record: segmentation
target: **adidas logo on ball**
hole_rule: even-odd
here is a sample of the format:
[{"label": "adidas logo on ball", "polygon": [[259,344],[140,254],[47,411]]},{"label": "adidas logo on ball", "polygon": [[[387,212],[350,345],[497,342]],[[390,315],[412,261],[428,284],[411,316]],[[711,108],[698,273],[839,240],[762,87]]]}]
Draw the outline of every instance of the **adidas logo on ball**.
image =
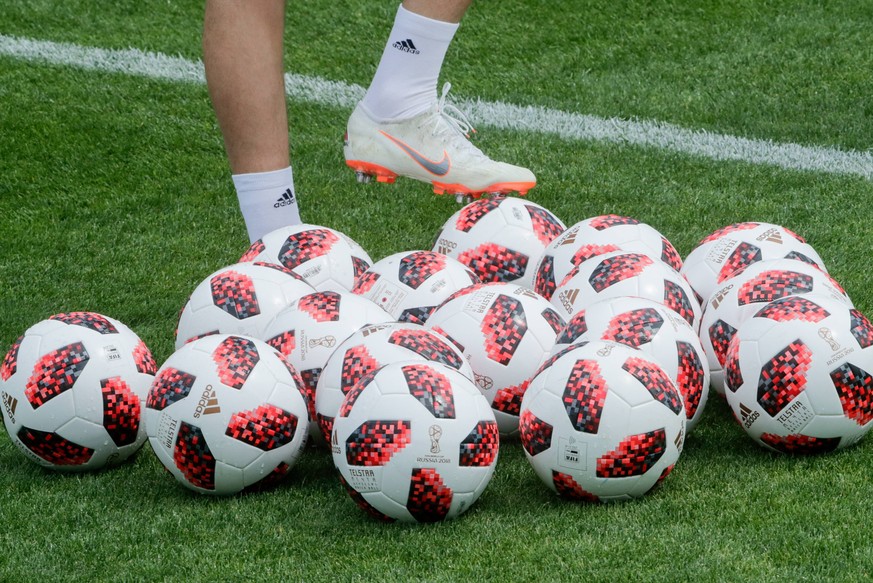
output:
[{"label": "adidas logo on ball", "polygon": [[207,415],[219,413],[221,410],[218,401],[217,394],[211,385],[207,385],[203,392],[193,415],[194,418],[198,418],[202,415]]},{"label": "adidas logo on ball", "polygon": [[568,290],[563,290],[559,295],[559,299],[561,303],[565,310],[569,313],[573,313],[573,306],[579,294],[579,289],[570,289]]}]

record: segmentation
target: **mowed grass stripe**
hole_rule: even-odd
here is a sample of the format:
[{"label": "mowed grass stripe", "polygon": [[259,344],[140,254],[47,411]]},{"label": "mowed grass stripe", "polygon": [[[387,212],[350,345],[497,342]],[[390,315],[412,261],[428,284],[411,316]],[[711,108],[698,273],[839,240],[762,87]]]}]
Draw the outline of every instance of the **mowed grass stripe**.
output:
[{"label": "mowed grass stripe", "polygon": [[[635,121],[601,117],[532,106],[523,107],[507,103],[460,99],[459,105],[484,125],[508,130],[535,132],[557,136],[565,140],[596,141],[651,147],[721,161],[735,161],[758,165],[768,165],[786,169],[859,176],[873,180],[873,154],[867,152],[847,151],[829,148],[751,139],[685,128],[659,121]],[[144,52],[136,49],[114,50],[0,35],[0,55],[85,69],[134,75],[177,82],[205,83],[202,63],[157,53]],[[366,91],[361,86],[317,77],[287,73],[285,77],[286,92],[291,99],[350,110]]]}]

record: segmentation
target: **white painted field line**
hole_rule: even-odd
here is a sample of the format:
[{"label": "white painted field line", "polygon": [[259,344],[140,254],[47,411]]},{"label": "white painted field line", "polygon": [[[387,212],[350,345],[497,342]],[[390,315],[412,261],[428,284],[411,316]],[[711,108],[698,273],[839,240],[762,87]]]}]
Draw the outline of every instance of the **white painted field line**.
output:
[{"label": "white painted field line", "polygon": [[[736,161],[761,165],[770,165],[787,169],[860,176],[873,181],[873,155],[869,152],[848,151],[831,148],[750,139],[684,128],[671,124],[654,121],[634,121],[599,117],[543,108],[477,100],[467,100],[459,103],[480,125],[554,135],[566,140],[600,141],[645,146],[723,161]],[[135,49],[111,50],[9,36],[0,34],[0,55],[34,61],[105,72],[113,72],[176,82],[205,83],[202,63],[162,54],[145,52]],[[353,84],[288,73],[285,77],[286,91],[290,99],[346,109],[351,109],[364,93],[364,88]]]}]

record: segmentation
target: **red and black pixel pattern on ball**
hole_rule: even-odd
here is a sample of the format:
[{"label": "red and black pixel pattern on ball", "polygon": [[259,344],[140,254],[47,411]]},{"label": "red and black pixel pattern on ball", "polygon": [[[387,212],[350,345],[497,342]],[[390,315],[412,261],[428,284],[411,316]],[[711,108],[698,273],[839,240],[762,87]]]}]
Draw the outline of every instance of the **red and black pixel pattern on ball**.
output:
[{"label": "red and black pixel pattern on ball", "polygon": [[261,359],[254,342],[250,339],[237,336],[228,336],[213,351],[212,358],[216,365],[216,371],[222,383],[229,387],[237,390],[241,389],[257,364]]},{"label": "red and black pixel pattern on ball", "polygon": [[796,250],[793,250],[788,253],[785,256],[786,259],[792,259],[801,261],[808,264],[813,265],[820,268],[819,264],[814,260],[806,255]]},{"label": "red and black pixel pattern on ball", "polygon": [[103,404],[103,426],[106,431],[117,447],[122,447],[136,442],[140,422],[141,404],[139,398],[125,381],[118,376],[100,380]]},{"label": "red and black pixel pattern on ball", "polygon": [[703,365],[697,351],[690,343],[683,341],[676,341],[678,359],[677,384],[684,398],[684,404],[687,418],[691,419],[696,413],[703,395],[708,389],[704,384],[705,377]]},{"label": "red and black pixel pattern on ball", "polygon": [[371,266],[367,261],[360,257],[356,256],[351,257],[353,263],[354,279],[355,281],[371,267]]},{"label": "red and black pixel pattern on ball", "polygon": [[307,369],[299,371],[299,376],[302,382],[302,391],[307,407],[310,420],[315,418],[315,399],[317,384],[323,369],[319,367],[317,368]]},{"label": "red and black pixel pattern on ball", "polygon": [[382,466],[388,463],[393,455],[407,446],[411,441],[411,422],[407,420],[371,420],[363,423],[349,435],[346,441],[346,460],[349,465],[356,466]]},{"label": "red and black pixel pattern on ball", "polygon": [[717,282],[719,283],[762,259],[762,253],[760,248],[748,242],[740,242],[727,258],[719,271],[717,278]]},{"label": "red and black pixel pattern on ball", "polygon": [[839,445],[841,437],[825,438],[813,437],[800,434],[794,434],[786,436],[781,436],[769,433],[765,433],[760,436],[762,442],[783,453],[796,454],[810,454],[827,453],[836,450]]},{"label": "red and black pixel pattern on ball", "polygon": [[380,367],[382,363],[372,356],[366,346],[362,345],[355,345],[346,350],[342,359],[340,375],[340,389],[343,395],[347,394],[358,380]]},{"label": "red and black pixel pattern on ball", "polygon": [[[599,244],[586,244],[578,247],[573,256],[570,262],[571,265],[576,266],[587,260],[600,255],[621,250],[618,245],[610,244],[601,245]],[[572,269],[569,273],[573,273]]]},{"label": "red and black pixel pattern on ball", "polygon": [[232,415],[225,432],[227,436],[255,447],[264,451],[272,451],[293,441],[298,425],[298,417],[292,413],[274,405],[264,404],[253,410],[236,412]]},{"label": "red and black pixel pattern on ball", "polygon": [[21,344],[24,339],[24,335],[21,335],[12,345],[8,352],[6,354],[2,363],[0,366],[0,379],[7,382],[11,376],[14,375],[17,370],[18,353],[20,349]]},{"label": "red and black pixel pattern on ball", "polygon": [[298,309],[310,315],[312,319],[319,323],[324,322],[338,321],[340,318],[341,296],[338,292],[330,291],[323,291],[306,295],[299,299],[297,304]]},{"label": "red and black pixel pattern on ball", "polygon": [[694,327],[695,324],[695,314],[691,299],[679,284],[669,280],[664,280],[664,304],[669,308],[678,314],[687,322]]},{"label": "red and black pixel pattern on ball", "polygon": [[585,310],[583,309],[578,312],[572,317],[559,335],[556,341],[557,344],[569,344],[574,342],[588,331]]},{"label": "red and black pixel pattern on ball", "polygon": [[411,475],[409,493],[406,506],[411,515],[419,522],[429,523],[442,520],[447,516],[451,506],[453,495],[452,489],[446,486],[442,478],[436,470],[431,468],[414,468]]},{"label": "red and black pixel pattern on ball", "polygon": [[497,391],[491,404],[492,409],[511,415],[519,415],[521,406],[521,402],[531,380],[527,379],[520,384],[503,387]]},{"label": "red and black pixel pattern on ball", "polygon": [[731,233],[753,229],[758,227],[760,223],[754,222],[745,222],[741,223],[735,223],[721,228],[713,232],[699,242],[697,246],[722,238]]},{"label": "red and black pixel pattern on ball", "polygon": [[664,321],[658,311],[653,308],[642,308],[623,312],[613,317],[610,321],[607,328],[602,337],[603,340],[610,340],[636,348],[651,342],[662,326]]},{"label": "red and black pixel pattern on ball", "polygon": [[447,419],[454,419],[456,415],[453,392],[451,382],[446,376],[426,364],[401,366],[410,395],[417,399],[435,418]]},{"label": "red and black pixel pattern on ball", "polygon": [[539,418],[528,409],[521,413],[519,420],[519,432],[522,445],[529,455],[534,456],[549,449],[551,445],[553,430],[553,426],[547,422]]},{"label": "red and black pixel pattern on ball", "polygon": [[646,359],[635,357],[629,357],[621,367],[626,371],[639,381],[656,400],[664,405],[674,413],[679,414],[683,412],[683,402],[682,397],[672,380],[660,366]]},{"label": "red and black pixel pattern on ball", "polygon": [[575,364],[566,382],[562,395],[562,402],[569,420],[575,429],[580,432],[592,434],[597,433],[608,391],[607,383],[601,375],[600,368],[595,360],[580,359]]},{"label": "red and black pixel pattern on ball", "polygon": [[367,271],[356,277],[355,282],[351,290],[353,294],[363,295],[369,292],[375,283],[379,280],[381,276],[379,273],[372,271]]},{"label": "red and black pixel pattern on ball", "polygon": [[739,358],[740,341],[736,337],[729,342],[725,357],[724,372],[725,387],[732,392],[736,392],[740,388],[744,381],[742,375]]},{"label": "red and black pixel pattern on ball", "polygon": [[800,296],[790,296],[783,298],[777,299],[769,303],[756,313],[753,317],[765,318],[782,322],[796,320],[815,323],[820,322],[826,318],[831,314],[827,310],[806,297]]},{"label": "red and black pixel pattern on ball", "polygon": [[341,483],[354,502],[371,517],[384,522],[395,522],[395,519],[385,514],[378,510],[365,499],[363,495],[349,485],[345,479],[340,473],[339,478]]},{"label": "red and black pixel pattern on ball", "polygon": [[850,363],[845,363],[829,373],[841,403],[844,414],[861,426],[865,425],[873,419],[873,377],[866,371]]},{"label": "red and black pixel pattern on ball", "polygon": [[253,263],[253,265],[257,266],[271,269],[285,274],[297,280],[302,282],[306,282],[305,278],[292,270],[284,266],[275,263],[267,262],[262,262],[258,261]]},{"label": "red and black pixel pattern on ball", "polygon": [[268,339],[267,344],[277,350],[282,356],[286,358],[292,354],[296,346],[296,330],[286,330]]},{"label": "red and black pixel pattern on ball", "polygon": [[771,270],[762,273],[743,283],[740,287],[737,294],[737,305],[747,305],[753,303],[768,303],[776,299],[791,295],[813,292],[814,283],[812,276],[792,271],[780,270]]},{"label": "red and black pixel pattern on ball", "polygon": [[665,429],[658,429],[653,431],[630,436],[624,439],[615,450],[611,451],[599,458],[596,463],[596,476],[606,478],[617,478],[643,475],[656,464],[666,451],[667,445]]},{"label": "red and black pixel pattern on ball", "polygon": [[413,289],[417,289],[429,278],[446,267],[446,256],[442,254],[430,251],[420,251],[408,254],[401,259],[398,266],[398,280],[402,283]]},{"label": "red and black pixel pattern on ball", "polygon": [[474,273],[479,277],[482,282],[509,282],[520,278],[525,274],[530,258],[524,254],[495,243],[483,243],[474,248],[469,249],[459,254],[459,261],[471,268]]},{"label": "red and black pixel pattern on ball", "polygon": [[851,333],[862,349],[873,345],[873,325],[862,313],[855,309],[850,309],[851,327]]},{"label": "red and black pixel pattern on ball", "polygon": [[38,457],[54,465],[61,466],[76,466],[86,464],[92,457],[95,450],[72,442],[55,433],[42,431],[22,426],[15,435],[21,444]]},{"label": "red and black pixel pattern on ball", "polygon": [[210,281],[212,299],[214,305],[234,318],[242,320],[261,314],[257,296],[255,291],[254,282],[250,276],[232,270],[228,270],[213,276]]},{"label": "red and black pixel pattern on ball", "polygon": [[524,205],[527,210],[530,217],[534,234],[543,245],[547,245],[564,231],[564,227],[554,215],[545,209],[529,205]]},{"label": "red and black pixel pattern on ball", "polygon": [[602,231],[609,228],[621,225],[636,225],[641,224],[639,220],[629,217],[612,214],[607,215],[602,215],[588,220],[588,225],[598,231]]},{"label": "red and black pixel pattern on ball", "polygon": [[329,443],[331,438],[335,417],[322,414],[323,413],[316,413],[316,417],[315,421],[318,425],[318,427],[325,442]]},{"label": "red and black pixel pattern on ball", "polygon": [[69,325],[74,325],[84,327],[103,335],[119,333],[114,324],[105,317],[99,314],[90,312],[70,312],[52,315],[49,319],[59,321]]},{"label": "red and black pixel pattern on ball", "polygon": [[80,375],[91,358],[82,342],[75,342],[47,353],[43,355],[35,365],[31,375],[26,384],[24,393],[31,406],[35,409],[68,390],[72,389]]},{"label": "red and black pixel pattern on ball", "polygon": [[448,340],[461,352],[464,353],[464,345],[455,339],[439,326],[435,325],[431,329],[435,332],[446,338]]},{"label": "red and black pixel pattern on ball", "polygon": [[811,365],[812,359],[812,351],[805,343],[797,339],[778,352],[767,362],[762,367],[758,382],[757,401],[770,416],[775,416],[780,412],[798,395],[806,388],[807,380],[806,375]]},{"label": "red and black pixel pattern on ball", "polygon": [[549,325],[556,335],[562,332],[566,325],[565,320],[553,309],[549,308],[545,308],[541,314],[543,318]]},{"label": "red and black pixel pattern on ball", "polygon": [[379,369],[374,369],[369,372],[362,375],[348,390],[338,411],[339,417],[347,417],[351,411],[357,399],[366,387],[372,382],[376,375]]},{"label": "red and black pixel pattern on ball", "polygon": [[493,464],[497,458],[499,447],[499,431],[496,422],[492,420],[483,420],[478,422],[461,443],[459,449],[459,466],[464,467],[487,467]]},{"label": "red and black pixel pattern on ball", "polygon": [[566,499],[588,502],[599,502],[599,498],[595,495],[586,491],[575,481],[571,475],[553,470],[552,471],[552,482],[558,495]]},{"label": "red and black pixel pattern on ball", "polygon": [[465,206],[459,213],[455,223],[455,227],[462,232],[468,232],[485,216],[490,212],[498,207],[506,198],[505,196],[496,196],[488,198],[481,198]]},{"label": "red and black pixel pattern on ball", "polygon": [[326,255],[339,240],[338,236],[332,231],[325,229],[308,229],[303,231],[289,235],[283,243],[278,254],[279,263],[290,269],[293,269],[312,259]]},{"label": "red and black pixel pattern on ball", "polygon": [[397,318],[398,321],[418,324],[423,325],[429,318],[437,306],[424,306],[408,308],[402,311],[400,315]]},{"label": "red and black pixel pattern on ball", "polygon": [[284,462],[280,462],[271,472],[259,480],[244,488],[243,492],[249,493],[254,492],[264,492],[280,484],[287,476],[290,472],[291,466]]},{"label": "red and black pixel pattern on ball", "polygon": [[158,368],[155,360],[152,354],[144,342],[140,340],[135,347],[132,355],[138,372],[154,376],[156,373]]},{"label": "red and black pixel pattern on ball", "polygon": [[147,409],[162,410],[174,403],[188,396],[196,380],[195,376],[172,367],[167,367],[159,371],[149,391],[146,403]]},{"label": "red and black pixel pattern on ball", "polygon": [[592,288],[599,293],[615,284],[638,275],[649,265],[653,263],[652,259],[645,255],[637,253],[627,253],[603,259],[591,273],[588,280]]},{"label": "red and black pixel pattern on ball", "polygon": [[662,236],[661,235],[662,247],[661,260],[669,265],[678,272],[682,267],[683,263],[680,255],[676,249],[669,240]]},{"label": "red and black pixel pattern on ball", "polygon": [[215,490],[215,472],[216,460],[209,447],[200,428],[182,421],[177,435],[173,453],[174,462],[176,466],[188,482],[197,487],[207,490]]},{"label": "red and black pixel pattern on ball", "polygon": [[554,269],[554,257],[551,255],[544,255],[537,269],[534,281],[534,290],[547,299],[551,299],[556,287],[556,283]]},{"label": "red and black pixel pattern on ball", "polygon": [[720,319],[714,322],[708,329],[709,339],[718,363],[723,367],[725,366],[727,350],[731,340],[737,332],[737,329]]},{"label": "red and black pixel pattern on ball", "polygon": [[239,262],[251,262],[266,249],[266,247],[262,239],[259,239],[254,242],[249,247],[239,260]]},{"label": "red and black pixel pattern on ball", "polygon": [[435,334],[425,329],[399,329],[391,333],[388,339],[388,343],[404,348],[429,360],[447,365],[457,370],[461,369],[464,362],[455,350]]},{"label": "red and black pixel pattern on ball", "polygon": [[483,346],[489,359],[503,365],[508,365],[513,357],[528,329],[528,325],[523,305],[519,300],[503,294],[499,294],[485,313],[480,324],[480,330],[483,335]]}]

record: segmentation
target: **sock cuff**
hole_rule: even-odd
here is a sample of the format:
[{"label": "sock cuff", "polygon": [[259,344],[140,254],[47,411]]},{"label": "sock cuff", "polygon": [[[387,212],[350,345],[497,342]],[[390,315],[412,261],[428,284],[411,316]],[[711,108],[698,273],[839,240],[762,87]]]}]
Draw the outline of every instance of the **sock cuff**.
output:
[{"label": "sock cuff", "polygon": [[461,23],[453,23],[432,19],[407,10],[401,4],[398,8],[394,26],[403,26],[406,33],[412,34],[429,39],[433,40],[446,42],[451,41],[455,33],[459,27]]},{"label": "sock cuff", "polygon": [[232,179],[237,192],[248,192],[287,187],[293,188],[293,177],[292,166],[286,168],[272,171],[238,174],[232,175]]}]

